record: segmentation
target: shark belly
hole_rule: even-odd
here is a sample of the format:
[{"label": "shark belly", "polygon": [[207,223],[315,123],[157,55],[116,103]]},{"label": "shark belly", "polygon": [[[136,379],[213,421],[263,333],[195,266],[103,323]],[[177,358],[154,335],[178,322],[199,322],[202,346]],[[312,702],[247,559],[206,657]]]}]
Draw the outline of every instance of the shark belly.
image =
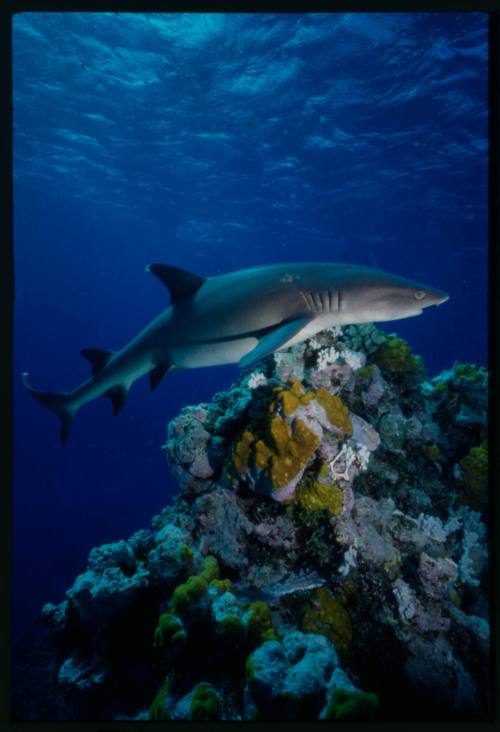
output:
[{"label": "shark belly", "polygon": [[216,342],[197,344],[187,344],[171,346],[168,350],[170,362],[177,368],[185,368],[187,369],[236,363],[256,346],[258,339],[254,337],[248,337],[239,339]]},{"label": "shark belly", "polygon": [[[186,369],[237,363],[255,348],[258,343],[258,337],[247,337],[243,338],[208,343],[173,345],[168,348],[169,361],[178,368],[186,368]],[[331,314],[321,316],[315,318],[285,343],[276,350],[282,350],[313,336],[319,332],[331,327],[339,322],[337,315],[334,319]]]}]

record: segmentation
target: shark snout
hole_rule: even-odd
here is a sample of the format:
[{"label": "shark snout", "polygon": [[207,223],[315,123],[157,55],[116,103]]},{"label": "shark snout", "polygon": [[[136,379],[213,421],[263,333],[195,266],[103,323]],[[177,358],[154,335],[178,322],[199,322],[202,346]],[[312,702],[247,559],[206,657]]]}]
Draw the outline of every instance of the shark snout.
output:
[{"label": "shark snout", "polygon": [[447,299],[448,301],[450,296],[446,293],[443,292],[436,296],[435,295],[435,300],[434,304],[436,305],[440,305],[447,301]]},{"label": "shark snout", "polygon": [[425,306],[437,305],[441,305],[449,299],[449,294],[443,291],[435,289],[428,289],[426,292],[426,297],[422,304]]}]

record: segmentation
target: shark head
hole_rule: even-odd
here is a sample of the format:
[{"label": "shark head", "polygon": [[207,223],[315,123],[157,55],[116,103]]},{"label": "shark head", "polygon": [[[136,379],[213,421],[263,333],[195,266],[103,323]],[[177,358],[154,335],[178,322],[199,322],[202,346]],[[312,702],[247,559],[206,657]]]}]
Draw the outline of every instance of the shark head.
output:
[{"label": "shark head", "polygon": [[374,269],[365,268],[365,276],[355,278],[345,287],[343,295],[345,310],[357,318],[357,322],[374,322],[396,320],[420,315],[425,308],[446,302],[450,297],[447,293],[424,284]]}]

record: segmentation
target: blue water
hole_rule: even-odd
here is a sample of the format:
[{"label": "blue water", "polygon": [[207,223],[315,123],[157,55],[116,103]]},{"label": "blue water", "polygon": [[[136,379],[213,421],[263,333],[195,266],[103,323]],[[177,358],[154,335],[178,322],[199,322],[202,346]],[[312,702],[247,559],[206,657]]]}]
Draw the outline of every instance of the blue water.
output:
[{"label": "blue water", "polygon": [[448,291],[450,301],[415,318],[381,326],[402,336],[423,356],[431,376],[457,361],[487,363],[487,17],[483,14],[160,15],[156,14],[18,14],[14,20],[15,327],[14,630],[16,639],[35,628],[38,612],[45,601],[60,601],[94,545],[119,539],[142,527],[176,492],[161,449],[169,422],[185,404],[207,401],[237,378],[237,366],[171,373],[152,395],[145,379],[133,386],[125,411],[113,420],[109,400],[97,400],[80,411],[66,448],[60,448],[57,419],[33,401],[22,387],[20,372],[28,369],[34,387],[52,392],[71,388],[88,377],[88,364],[78,353],[84,347],[119,349],[168,303],[166,291],[144,268],[150,262],[166,262],[207,276],[275,261],[343,261],[377,266]]}]

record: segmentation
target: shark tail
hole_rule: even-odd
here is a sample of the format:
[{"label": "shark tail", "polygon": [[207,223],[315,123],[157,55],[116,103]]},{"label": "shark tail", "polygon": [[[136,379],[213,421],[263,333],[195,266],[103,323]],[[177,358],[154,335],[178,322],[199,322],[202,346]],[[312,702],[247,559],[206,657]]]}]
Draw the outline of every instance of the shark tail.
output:
[{"label": "shark tail", "polygon": [[61,421],[61,445],[65,444],[69,435],[73,419],[79,408],[74,405],[69,394],[65,392],[56,393],[37,391],[30,386],[28,378],[28,373],[24,372],[22,375],[24,385],[34,399],[59,417]]}]

